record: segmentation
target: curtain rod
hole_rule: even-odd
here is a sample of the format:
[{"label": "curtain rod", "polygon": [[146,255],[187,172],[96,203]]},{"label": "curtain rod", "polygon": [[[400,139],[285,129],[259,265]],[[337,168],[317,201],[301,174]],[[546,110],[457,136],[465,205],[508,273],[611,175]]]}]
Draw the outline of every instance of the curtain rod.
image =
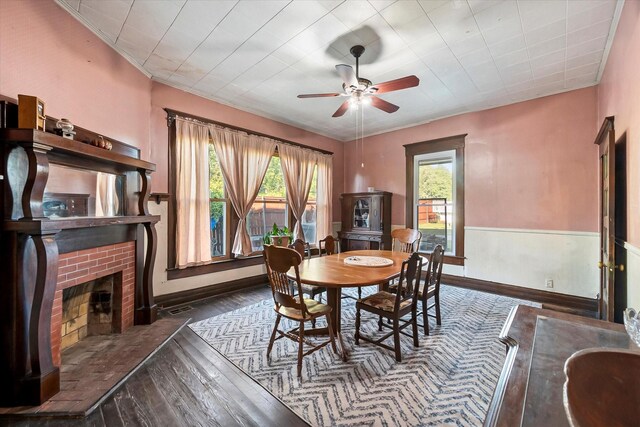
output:
[{"label": "curtain rod", "polygon": [[244,128],[202,117],[167,108],[163,108],[167,114],[167,126],[171,126],[176,117],[180,117],[192,120],[207,125],[212,124],[247,133],[252,135],[269,138],[278,141],[325,154],[331,155],[335,154],[333,152],[306,145],[296,142],[276,137]]}]

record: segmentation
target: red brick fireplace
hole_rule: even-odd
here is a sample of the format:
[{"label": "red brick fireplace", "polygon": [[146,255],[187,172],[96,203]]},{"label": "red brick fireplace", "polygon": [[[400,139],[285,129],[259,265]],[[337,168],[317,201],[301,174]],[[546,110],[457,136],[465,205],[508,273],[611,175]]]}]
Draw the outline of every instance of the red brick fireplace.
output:
[{"label": "red brick fireplace", "polygon": [[134,324],[134,296],[136,278],[135,277],[135,242],[131,241],[61,254],[58,263],[58,274],[56,290],[53,304],[51,322],[51,345],[54,366],[61,366],[61,334],[63,299],[63,290],[96,279],[121,272],[122,276],[122,292],[114,292],[121,300],[122,311],[118,314],[120,318],[115,321],[123,332]]}]

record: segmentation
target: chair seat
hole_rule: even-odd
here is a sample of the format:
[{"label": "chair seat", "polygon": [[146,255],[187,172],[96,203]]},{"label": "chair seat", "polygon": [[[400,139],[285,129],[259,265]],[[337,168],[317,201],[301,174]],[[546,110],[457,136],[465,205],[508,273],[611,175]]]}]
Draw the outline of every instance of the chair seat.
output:
[{"label": "chair seat", "polygon": [[304,302],[307,308],[306,317],[303,317],[301,310],[290,307],[280,306],[280,308],[278,309],[274,307],[275,311],[284,316],[293,320],[310,320],[329,313],[331,312],[331,307],[325,304],[319,302],[313,299],[304,298]]},{"label": "chair seat", "polygon": [[[381,310],[389,312],[393,312],[395,303],[396,295],[392,293],[384,291],[380,291],[365,298],[359,301],[360,304],[365,305]],[[401,302],[400,306],[400,310],[401,310],[411,305],[412,301],[410,300],[406,300]]]},{"label": "chair seat", "polygon": [[[418,299],[422,299],[423,297],[424,287],[424,283],[420,283],[419,285],[418,294]],[[435,292],[435,285],[431,285],[427,290],[427,297],[431,297]],[[391,284],[393,285],[389,285],[389,290],[395,294],[397,290],[397,284]]]}]

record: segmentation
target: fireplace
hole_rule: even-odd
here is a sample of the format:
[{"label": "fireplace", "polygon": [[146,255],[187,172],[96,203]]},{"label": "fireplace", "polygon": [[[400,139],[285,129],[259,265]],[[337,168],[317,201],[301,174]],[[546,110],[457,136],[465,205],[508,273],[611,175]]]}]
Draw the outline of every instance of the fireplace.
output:
[{"label": "fireplace", "polygon": [[[111,303],[111,333],[122,333],[134,324],[134,292],[136,276],[135,242],[131,241],[117,244],[104,246],[61,254],[59,260],[59,271],[52,313],[51,332],[51,345],[54,366],[61,366],[61,351],[72,345],[85,336],[89,336],[89,328],[83,330],[83,323],[87,323],[92,296],[86,295],[87,291],[96,290],[106,291],[103,281],[114,282],[109,299]],[[67,299],[71,300],[71,295],[75,294],[74,304],[85,305],[87,316],[83,319],[81,313],[85,308],[71,308],[65,320],[65,293],[67,293]],[[64,324],[75,317],[82,317],[69,326]],[[105,298],[105,291],[92,298]],[[98,334],[95,329],[102,328],[94,325],[93,334]],[[100,317],[105,321],[105,312]],[[102,306],[94,311],[99,312]],[[73,316],[77,311],[79,316]]]},{"label": "fireplace", "polygon": [[[47,116],[45,131],[30,129],[0,128],[0,199],[2,203],[0,239],[0,270],[3,276],[0,284],[0,406],[40,405],[59,392],[64,290],[111,275],[121,276],[108,297],[102,288],[88,303],[106,309],[110,305],[111,327],[95,326],[96,329],[115,327],[123,331],[134,324],[139,325],[154,323],[158,311],[154,303],[152,278],[157,242],[155,227],[160,218],[149,214],[150,178],[155,165],[140,159],[140,150],[109,137],[114,149],[109,151],[84,143],[100,137],[96,133],[77,127],[76,140],[66,139],[52,133],[56,120]],[[58,179],[55,193],[74,198],[70,201],[47,201],[44,190],[49,182],[50,165],[115,176],[116,187],[120,189],[117,211],[92,215],[91,208],[82,214],[72,210],[78,190],[70,187],[82,184],[80,179]],[[81,320],[76,317],[65,321],[65,345],[85,332],[83,326],[74,326]],[[121,304],[113,301],[121,293]],[[97,313],[104,319],[106,313]]]}]

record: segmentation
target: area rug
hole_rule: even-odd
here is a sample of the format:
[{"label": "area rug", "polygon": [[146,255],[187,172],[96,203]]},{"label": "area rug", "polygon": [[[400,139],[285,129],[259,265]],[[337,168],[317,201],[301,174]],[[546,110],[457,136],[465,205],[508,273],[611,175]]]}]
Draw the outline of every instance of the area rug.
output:
[{"label": "area rug", "polygon": [[[397,364],[392,352],[364,342],[356,346],[353,339],[354,331],[355,305],[352,299],[342,299],[342,328],[345,345],[350,353],[349,362],[344,362],[327,347],[304,358],[302,381],[296,377],[297,344],[287,339],[276,340],[269,365],[266,356],[266,350],[275,319],[272,300],[268,299],[253,305],[191,324],[191,328],[214,348],[267,389],[313,426],[405,426],[448,425],[469,426],[482,425],[505,357],[505,346],[498,341],[498,336],[511,307],[520,304],[533,305],[529,302],[450,286],[441,286],[442,325],[437,327],[431,319],[431,335],[427,337],[420,331],[420,346],[414,349],[411,338],[401,336],[403,361]],[[370,336],[378,336],[377,317],[363,312],[361,332]]]}]

